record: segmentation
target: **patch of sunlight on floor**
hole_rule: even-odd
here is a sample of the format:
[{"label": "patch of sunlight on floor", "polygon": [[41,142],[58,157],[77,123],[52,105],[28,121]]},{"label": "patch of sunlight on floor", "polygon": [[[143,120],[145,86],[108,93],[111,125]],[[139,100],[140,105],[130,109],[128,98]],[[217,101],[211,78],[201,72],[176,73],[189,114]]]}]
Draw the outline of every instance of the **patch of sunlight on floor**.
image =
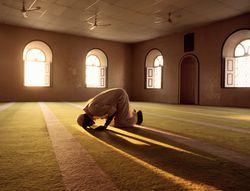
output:
[{"label": "patch of sunlight on floor", "polygon": [[136,140],[136,139],[121,135],[122,134],[117,134],[115,135],[123,139],[124,139],[129,142],[133,144],[140,145],[151,146],[149,144],[142,141]]},{"label": "patch of sunlight on floor", "polygon": [[[179,185],[185,189],[186,190],[197,190],[201,191],[210,190],[219,190],[215,187],[212,187],[212,186],[201,183],[199,183],[193,182],[184,178],[180,177],[168,172],[161,169],[142,160],[115,147],[111,145],[88,133],[89,136],[107,146],[113,150],[119,153],[123,156],[146,168],[154,173],[159,176],[165,179],[174,183],[175,184]],[[83,129],[78,128],[78,130],[82,133],[86,134],[86,131]],[[137,136],[140,137],[142,136]]]},{"label": "patch of sunlight on floor", "polygon": [[190,151],[179,148],[168,144],[164,143],[151,139],[145,137],[129,132],[125,131],[121,129],[115,128],[109,126],[109,129],[113,131],[116,135],[118,134],[122,135],[139,140],[141,140],[141,141],[153,144],[166,148],[174,150],[181,152],[187,153],[193,155],[198,156],[202,158],[205,158],[210,160],[214,160],[214,159],[204,156],[194,153]]},{"label": "patch of sunlight on floor", "polygon": [[232,119],[243,120],[250,121],[250,115],[235,115],[237,116],[233,115],[235,116],[228,116],[226,117]]}]

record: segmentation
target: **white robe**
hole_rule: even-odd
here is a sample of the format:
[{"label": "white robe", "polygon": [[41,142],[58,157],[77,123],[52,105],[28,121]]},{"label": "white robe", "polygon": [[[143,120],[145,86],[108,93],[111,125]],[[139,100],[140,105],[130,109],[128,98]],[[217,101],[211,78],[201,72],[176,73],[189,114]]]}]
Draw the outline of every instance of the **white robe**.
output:
[{"label": "white robe", "polygon": [[120,88],[114,88],[102,92],[98,94],[93,98],[88,101],[83,110],[89,115],[93,117],[98,117],[102,118],[102,117],[107,115],[110,116],[114,114],[115,114],[114,121],[114,126],[119,127],[126,127],[131,126],[135,124],[137,118],[136,111],[130,107],[128,94],[127,94],[125,90]]}]

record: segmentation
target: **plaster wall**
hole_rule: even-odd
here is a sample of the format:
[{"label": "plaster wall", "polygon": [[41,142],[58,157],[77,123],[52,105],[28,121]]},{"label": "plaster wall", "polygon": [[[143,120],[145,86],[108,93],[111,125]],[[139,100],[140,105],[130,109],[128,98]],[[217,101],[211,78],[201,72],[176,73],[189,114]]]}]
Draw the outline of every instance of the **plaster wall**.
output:
[{"label": "plaster wall", "polygon": [[[223,67],[222,50],[225,40],[234,32],[241,29],[250,29],[250,14],[246,14],[241,16],[222,21],[197,28],[155,39],[139,43],[133,45],[133,78],[134,83],[131,84],[132,94],[132,98],[135,100],[151,101],[169,103],[179,103],[179,72],[181,59],[187,55],[191,54],[198,58],[199,66],[199,104],[204,105],[236,106],[245,107],[250,107],[250,88],[223,88],[222,82],[223,80]],[[144,69],[146,56],[149,51],[155,48],[161,51],[164,59],[163,78],[163,88],[158,90],[145,89],[144,84],[145,76]],[[188,33],[194,33],[194,51],[188,52],[184,52],[184,35]]]},{"label": "plaster wall", "polygon": [[[101,49],[106,54],[108,61],[108,70],[107,88],[118,87],[124,88],[129,92],[130,79],[131,50],[130,45],[122,43],[101,40],[57,33],[12,26],[1,24],[0,37],[0,101],[62,101],[66,100],[70,101],[77,100],[85,100],[93,96],[97,93],[104,90],[103,88],[86,88],[84,83],[85,75],[85,69],[84,65],[86,56],[89,51],[95,48]],[[51,48],[53,57],[52,60],[51,87],[25,87],[23,82],[24,76],[23,51],[26,45],[33,40],[43,41]]]}]

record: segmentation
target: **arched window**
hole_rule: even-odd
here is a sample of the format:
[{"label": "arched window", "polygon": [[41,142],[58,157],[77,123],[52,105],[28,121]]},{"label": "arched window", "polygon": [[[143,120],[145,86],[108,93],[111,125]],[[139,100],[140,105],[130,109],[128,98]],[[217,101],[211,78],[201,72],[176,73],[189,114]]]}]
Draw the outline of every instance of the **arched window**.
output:
[{"label": "arched window", "polygon": [[158,89],[162,88],[162,76],[163,60],[163,56],[162,56],[160,51],[155,49],[149,52],[146,59],[146,88],[149,89]]},{"label": "arched window", "polygon": [[231,35],[227,40],[223,48],[223,56],[225,59],[225,81],[224,83],[225,87],[250,87],[250,30],[241,30]]},{"label": "arched window", "polygon": [[44,42],[38,41],[34,41],[26,45],[26,46],[23,53],[24,67],[24,85],[27,86],[31,86],[46,87],[50,86],[50,65],[52,61],[52,53],[50,49]]},{"label": "arched window", "polygon": [[85,66],[86,66],[85,70],[85,74],[86,80],[85,78],[86,86],[87,87],[103,88],[106,87],[106,76],[107,60],[106,56],[101,50],[97,49],[93,49],[88,53],[86,57],[86,61]]}]

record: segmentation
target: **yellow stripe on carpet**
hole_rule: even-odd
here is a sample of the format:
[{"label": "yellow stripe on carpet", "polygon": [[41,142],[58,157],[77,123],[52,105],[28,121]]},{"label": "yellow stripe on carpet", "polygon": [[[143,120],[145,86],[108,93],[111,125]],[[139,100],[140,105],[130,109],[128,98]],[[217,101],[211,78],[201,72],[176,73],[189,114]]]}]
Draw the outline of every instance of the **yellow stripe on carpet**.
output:
[{"label": "yellow stripe on carpet", "polygon": [[56,156],[61,170],[65,185],[68,190],[84,191],[95,190],[107,190],[111,191],[114,190],[118,190],[105,173],[100,169],[92,158],[88,153],[74,138],[66,129],[63,124],[59,121],[49,108],[47,107],[45,103],[40,103],[41,108],[46,122],[50,137],[51,137]]},{"label": "yellow stripe on carpet", "polygon": [[15,103],[11,102],[9,103],[5,103],[1,105],[0,106],[0,111],[2,111],[8,108],[14,104]]},{"label": "yellow stripe on carpet", "polygon": [[47,131],[40,108],[39,108],[37,103],[15,103],[14,105],[0,112],[0,191],[24,191],[28,190],[41,191],[49,190],[58,191],[64,191],[65,189],[62,178]]}]

